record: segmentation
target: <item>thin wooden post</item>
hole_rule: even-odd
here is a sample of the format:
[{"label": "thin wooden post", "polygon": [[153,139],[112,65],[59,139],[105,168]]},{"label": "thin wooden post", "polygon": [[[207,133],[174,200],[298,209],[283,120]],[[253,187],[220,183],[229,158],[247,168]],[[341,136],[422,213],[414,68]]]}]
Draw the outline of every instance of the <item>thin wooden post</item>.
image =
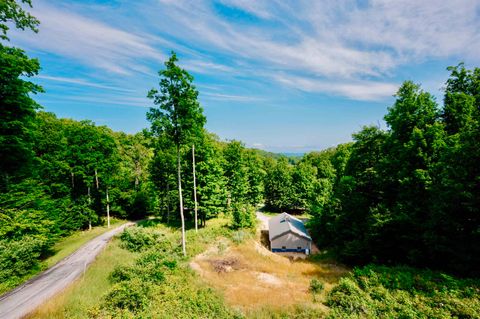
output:
[{"label": "thin wooden post", "polygon": [[193,168],[193,176],[194,196],[194,204],[195,224],[195,231],[198,232],[198,216],[197,212],[198,208],[197,198],[196,185],[196,177],[195,158],[195,146],[193,143],[192,148]]},{"label": "thin wooden post", "polygon": [[181,175],[181,171],[180,152],[180,148],[181,147],[177,146],[177,169],[178,185],[179,197],[180,215],[181,219],[182,235],[182,251],[184,256],[186,256],[186,252],[185,223],[184,215],[183,200],[182,194]]},{"label": "thin wooden post", "polygon": [[[91,209],[91,201],[90,186],[88,188],[88,198],[89,210]],[[92,228],[91,219],[91,215],[89,211],[89,216],[88,215],[89,221],[88,219],[89,225],[89,230],[93,229]]]},{"label": "thin wooden post", "polygon": [[106,192],[107,208],[107,228],[110,228],[110,217],[109,200],[108,187],[106,188]]}]

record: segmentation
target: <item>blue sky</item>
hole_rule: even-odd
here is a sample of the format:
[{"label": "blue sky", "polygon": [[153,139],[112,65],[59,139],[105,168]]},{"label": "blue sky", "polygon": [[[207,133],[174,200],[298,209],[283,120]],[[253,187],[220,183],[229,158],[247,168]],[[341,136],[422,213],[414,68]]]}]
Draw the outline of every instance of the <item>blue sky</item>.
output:
[{"label": "blue sky", "polygon": [[34,0],[31,12],[41,20],[40,33],[22,32],[11,33],[12,43],[25,49],[30,55],[41,59],[42,71],[37,80],[47,91],[36,98],[45,108],[61,117],[93,120],[97,124],[132,133],[149,126],[144,114],[152,104],[146,97],[147,91],[158,84],[157,73],[171,50],[177,51],[182,66],[193,74],[207,118],[207,128],[222,138],[242,140],[249,146],[276,152],[302,152],[321,149],[351,140],[351,134],[365,125],[385,125],[382,118],[394,100],[392,96],[402,81],[413,80],[435,95],[441,104],[441,88],[448,75],[446,67],[464,60],[468,67],[480,66],[480,1],[360,1],[326,0],[322,1],[248,0],[189,1],[185,0],[86,0],[54,1]]}]

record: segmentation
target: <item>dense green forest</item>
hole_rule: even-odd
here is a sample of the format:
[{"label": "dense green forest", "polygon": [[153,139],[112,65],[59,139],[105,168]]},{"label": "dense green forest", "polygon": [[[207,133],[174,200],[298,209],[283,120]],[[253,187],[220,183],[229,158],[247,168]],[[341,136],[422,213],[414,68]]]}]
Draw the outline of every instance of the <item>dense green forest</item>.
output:
[{"label": "dense green forest", "polygon": [[[299,159],[247,148],[240,141],[224,141],[204,128],[206,121],[191,74],[179,67],[174,52],[159,73],[158,87],[147,92],[153,104],[146,116],[151,126],[138,134],[125,134],[91,122],[57,118],[54,114],[46,112],[34,101],[34,95],[44,90],[31,79],[40,72],[40,61],[28,57],[23,50],[8,45],[8,22],[20,29],[36,30],[40,22],[27,13],[13,0],[0,5],[0,125],[0,281],[16,283],[38,269],[40,261],[51,254],[54,243],[73,232],[108,223],[107,215],[136,220],[154,215],[166,222],[178,222],[184,234],[185,228],[205,226],[209,219],[225,214],[231,218],[231,228],[248,228],[254,226],[257,206],[264,203],[267,210],[279,212],[308,213],[312,216],[309,227],[320,248],[330,250],[339,260],[352,265],[376,264],[407,265],[444,271],[463,276],[479,276],[480,266],[480,68],[469,70],[462,64],[448,68],[450,75],[445,84],[443,103],[439,104],[432,95],[410,81],[403,83],[385,117],[387,129],[369,126],[354,134],[352,142],[321,151],[308,153]],[[182,235],[183,254],[189,248]]]},{"label": "dense green forest", "polygon": [[394,105],[389,108],[385,118],[388,128],[383,130],[375,126],[369,126],[352,135],[354,142],[340,145],[334,148],[307,154],[295,165],[290,165],[285,158],[266,166],[267,175],[265,179],[265,203],[272,209],[278,211],[290,211],[307,210],[314,216],[310,226],[320,246],[331,248],[343,261],[354,264],[363,264],[371,262],[393,264],[407,264],[451,271],[458,274],[478,276],[480,267],[480,166],[480,69],[469,70],[460,64],[447,69],[452,73],[445,83],[443,106],[439,105],[432,95],[422,90],[419,85],[408,81],[399,88]]}]

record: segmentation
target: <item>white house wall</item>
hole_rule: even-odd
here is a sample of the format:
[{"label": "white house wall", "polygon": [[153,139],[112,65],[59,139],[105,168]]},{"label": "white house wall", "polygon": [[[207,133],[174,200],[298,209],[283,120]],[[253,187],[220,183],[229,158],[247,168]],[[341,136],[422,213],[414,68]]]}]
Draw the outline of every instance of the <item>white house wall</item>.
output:
[{"label": "white house wall", "polygon": [[279,237],[275,238],[271,241],[271,248],[272,250],[277,249],[281,249],[285,246],[285,249],[296,249],[301,246],[301,249],[311,249],[311,243],[310,241],[291,232],[289,232]]}]

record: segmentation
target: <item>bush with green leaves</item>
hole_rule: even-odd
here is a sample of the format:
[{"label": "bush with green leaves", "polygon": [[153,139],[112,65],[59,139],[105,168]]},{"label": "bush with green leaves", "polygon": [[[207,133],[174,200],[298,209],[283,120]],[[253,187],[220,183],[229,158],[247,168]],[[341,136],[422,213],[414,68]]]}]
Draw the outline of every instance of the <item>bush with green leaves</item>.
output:
[{"label": "bush with green leaves", "polygon": [[103,307],[114,312],[125,310],[135,313],[141,311],[147,307],[149,303],[149,299],[151,298],[151,289],[149,284],[144,282],[141,280],[135,278],[127,281],[122,281],[114,285],[110,292],[105,297]]},{"label": "bush with green leaves", "polygon": [[355,268],[349,277],[342,278],[338,284],[328,295],[327,304],[332,310],[329,314],[329,318],[473,318],[480,318],[480,281],[476,279],[458,279],[442,273],[406,267],[391,267],[371,265],[361,268]]},{"label": "bush with green leaves", "polygon": [[252,205],[248,204],[238,203],[233,203],[232,206],[232,227],[236,229],[243,228],[253,228],[256,224],[256,220],[255,209]]},{"label": "bush with green leaves", "polygon": [[[100,305],[90,309],[90,316],[102,318],[186,318],[243,318],[239,314],[229,309],[215,291],[203,284],[195,283],[198,278],[190,269],[179,248],[179,235],[166,230],[160,230],[148,227],[138,227],[132,233],[129,229],[129,236],[120,236],[123,247],[128,249],[126,243],[130,243],[132,237],[142,237],[152,233],[163,233],[162,240],[152,241],[140,252],[132,265],[116,267],[110,275],[110,280],[114,285],[105,297]],[[209,238],[210,243],[219,233],[210,229],[200,229],[198,238]],[[162,306],[149,307],[149,303]],[[220,233],[225,232],[221,228]]]},{"label": "bush with green leaves", "polygon": [[24,236],[19,240],[0,240],[0,281],[2,282],[14,279],[11,277],[21,277],[27,275],[34,269],[40,266],[39,258],[50,246],[48,238],[41,236]]},{"label": "bush with green leaves", "polygon": [[140,251],[145,250],[151,247],[157,243],[161,240],[164,239],[165,235],[163,232],[149,228],[145,228],[136,226],[127,228],[121,233],[120,238],[122,242],[123,247],[131,251]]},{"label": "bush with green leaves", "polygon": [[310,284],[309,289],[313,296],[313,300],[316,301],[316,296],[321,293],[324,289],[324,285],[321,281],[316,278],[313,278],[310,282]]}]

